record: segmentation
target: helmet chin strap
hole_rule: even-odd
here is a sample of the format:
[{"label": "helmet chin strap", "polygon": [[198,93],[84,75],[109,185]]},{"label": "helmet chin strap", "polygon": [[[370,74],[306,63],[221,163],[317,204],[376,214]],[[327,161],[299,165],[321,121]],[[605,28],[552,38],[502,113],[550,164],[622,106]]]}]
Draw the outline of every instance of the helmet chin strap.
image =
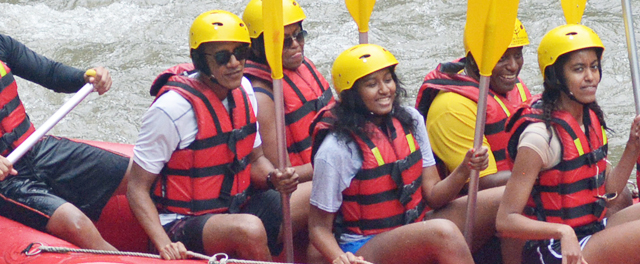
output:
[{"label": "helmet chin strap", "polygon": [[584,103],[579,101],[572,92],[569,91],[567,87],[563,84],[560,84],[561,88],[561,91],[565,93],[569,98],[570,99],[574,101],[583,105],[584,106],[585,106],[589,103]]},{"label": "helmet chin strap", "polygon": [[214,78],[213,74],[212,74],[208,76],[209,80],[215,84],[219,84],[219,83],[215,77]]}]

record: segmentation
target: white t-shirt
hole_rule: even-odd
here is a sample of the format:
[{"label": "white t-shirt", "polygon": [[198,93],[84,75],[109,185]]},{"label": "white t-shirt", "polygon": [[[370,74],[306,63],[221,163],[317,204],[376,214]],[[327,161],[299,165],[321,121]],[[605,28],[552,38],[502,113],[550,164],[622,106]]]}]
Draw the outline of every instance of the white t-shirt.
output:
[{"label": "white t-shirt", "polygon": [[[363,160],[359,152],[359,147],[355,141],[351,141],[346,143],[338,138],[335,133],[329,133],[325,138],[318,149],[314,159],[314,171],[313,184],[310,202],[313,205],[324,211],[334,213],[338,211],[342,203],[342,193],[350,184],[352,180],[360,169],[362,165]],[[412,116],[414,120],[414,135],[421,151],[423,162],[423,168],[435,165],[435,160],[432,152],[423,117],[415,108],[403,106]]]},{"label": "white t-shirt", "polygon": [[[343,199],[342,192],[348,187],[355,176],[362,166],[363,160],[359,152],[359,147],[355,141],[350,141],[348,144],[338,138],[335,133],[329,133],[320,145],[314,158],[314,167],[312,191],[310,199],[311,204],[324,211],[334,213],[340,209]],[[411,115],[414,121],[414,135],[422,154],[423,168],[435,165],[435,162],[423,117],[415,108],[403,106]],[[352,241],[356,241],[364,238],[363,236],[343,233],[339,242],[344,243]]]},{"label": "white t-shirt", "polygon": [[[145,170],[154,174],[159,174],[164,166],[170,159],[174,151],[178,149],[183,149],[189,146],[195,139],[197,132],[197,123],[194,110],[189,101],[176,92],[172,91],[168,91],[156,100],[142,117],[142,123],[137,140],[134,147],[134,161]],[[243,77],[242,82],[242,87],[248,95],[254,112],[257,116],[258,109],[254,91],[249,80]],[[160,220],[163,225],[175,220],[183,217],[182,215],[174,214],[160,214]],[[256,133],[256,137],[254,143],[254,148],[260,146],[262,142],[259,133]],[[228,111],[227,99],[222,102]]]},{"label": "white t-shirt", "polygon": [[[158,174],[169,160],[174,151],[178,149],[183,149],[189,146],[195,139],[197,132],[197,122],[195,117],[195,113],[189,101],[174,91],[168,91],[156,100],[142,117],[142,123],[137,140],[134,147],[134,161],[144,169],[151,173]],[[254,91],[248,79],[243,77],[242,82],[242,86],[248,95],[255,114],[258,110]],[[254,144],[254,148],[261,145],[261,138],[257,132]],[[228,109],[227,98],[222,102]]]}]

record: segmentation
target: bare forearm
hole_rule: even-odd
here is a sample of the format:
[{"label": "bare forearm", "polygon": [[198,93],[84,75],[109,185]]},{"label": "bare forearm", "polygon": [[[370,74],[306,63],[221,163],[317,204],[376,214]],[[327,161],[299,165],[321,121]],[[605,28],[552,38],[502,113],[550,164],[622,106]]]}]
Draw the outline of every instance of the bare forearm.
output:
[{"label": "bare forearm", "polygon": [[310,241],[329,263],[344,253],[338,244],[331,230],[332,222],[327,222],[327,216],[321,216],[327,212],[317,212],[321,210],[312,205],[309,217],[309,233]]},{"label": "bare forearm", "polygon": [[479,190],[482,190],[497,187],[506,185],[506,184],[508,180],[511,175],[511,171],[507,170],[503,171],[499,171],[493,174],[484,176],[479,179]]},{"label": "bare forearm", "polygon": [[150,197],[148,192],[136,190],[131,188],[129,188],[127,192],[127,196],[132,212],[148,236],[155,246],[158,249],[171,242],[164,230],[160,222],[158,212],[153,202]]},{"label": "bare forearm", "polygon": [[259,189],[268,189],[267,180],[267,176],[270,172],[274,170],[273,165],[264,157],[259,158],[252,162],[251,173],[251,184],[255,187]]},{"label": "bare forearm", "polygon": [[150,196],[151,187],[158,175],[149,172],[142,168],[141,166],[134,162],[131,168],[131,174],[130,179],[127,185],[127,197],[131,210],[138,221],[158,250],[171,242],[160,222],[159,215],[155,205]]},{"label": "bare forearm", "polygon": [[507,237],[528,240],[538,240],[557,239],[561,239],[563,235],[565,235],[571,227],[564,224],[545,222],[530,219],[520,214],[512,213],[504,217],[498,217],[496,220],[496,226],[498,234],[502,237]]},{"label": "bare forearm", "polygon": [[310,162],[306,164],[297,166],[294,167],[300,178],[299,177],[300,182],[304,182],[311,181],[313,177],[313,168]]},{"label": "bare forearm", "polygon": [[607,176],[606,185],[606,191],[612,193],[614,192],[621,193],[627,182],[638,157],[638,153],[631,146],[630,148],[628,143],[617,166],[615,166]]},{"label": "bare forearm", "polygon": [[[461,190],[469,177],[470,170],[463,168],[459,166],[448,176],[444,179],[439,181],[431,188],[430,193],[425,193],[424,195],[428,204],[431,208],[436,209],[440,208],[444,206],[453,200],[457,198]],[[436,170],[434,166],[424,169],[428,170]],[[429,173],[433,173],[437,174],[437,172],[427,172]],[[427,188],[424,188],[426,192]]]}]

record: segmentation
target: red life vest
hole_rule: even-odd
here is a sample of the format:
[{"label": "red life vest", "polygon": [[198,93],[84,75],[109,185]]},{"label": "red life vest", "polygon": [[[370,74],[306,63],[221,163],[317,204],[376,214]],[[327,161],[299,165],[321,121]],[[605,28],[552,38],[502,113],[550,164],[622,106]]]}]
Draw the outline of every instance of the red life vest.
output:
[{"label": "red life vest", "polygon": [[5,157],[31,135],[35,130],[26,113],[23,105],[18,95],[17,84],[9,67],[4,62],[0,61],[0,154]]},{"label": "red life vest", "polygon": [[[370,235],[385,232],[406,224],[421,221],[428,210],[421,191],[422,156],[417,142],[409,131],[403,127],[395,117],[388,125],[390,138],[376,126],[369,122],[365,130],[372,132],[368,136],[351,134],[360,148],[363,158],[363,163],[361,169],[352,180],[349,187],[342,192],[343,202],[338,215],[335,229],[362,235]],[[331,129],[331,123],[332,116],[329,109],[325,108],[319,115],[317,121],[312,125],[314,141],[314,151],[318,148],[323,139]]]},{"label": "red life vest", "polygon": [[210,88],[198,80],[182,74],[194,67],[189,64],[174,67],[166,71],[157,78],[152,87],[152,92],[157,94],[156,99],[168,91],[175,91],[189,101],[193,107],[197,121],[198,130],[195,140],[187,148],[174,151],[170,159],[161,172],[161,176],[152,192],[152,197],[159,208],[171,212],[188,215],[199,215],[207,213],[224,213],[232,206],[239,206],[247,199],[250,182],[250,173],[251,167],[249,158],[256,135],[256,120],[248,97],[242,88],[232,89],[227,97],[231,114]]},{"label": "red life vest", "polygon": [[[287,149],[292,166],[296,166],[310,163],[311,147],[311,140],[309,127],[318,111],[334,99],[329,84],[317,70],[311,61],[305,57],[301,65],[295,70],[283,69],[283,88],[285,108],[286,137]],[[269,66],[246,60],[244,74],[246,75],[260,79],[266,82],[272,83],[271,72]]]},{"label": "red life vest", "polygon": [[[589,109],[584,122],[589,130],[589,137],[584,133],[575,119],[567,111],[555,111],[552,115],[552,125],[557,134],[562,146],[562,159],[559,164],[545,171],[541,171],[532,190],[531,195],[524,210],[524,214],[533,219],[549,222],[566,224],[575,228],[602,220],[606,212],[606,202],[596,196],[605,194],[606,159],[608,150],[608,144],[605,130],[601,125],[595,113]],[[541,100],[537,100],[517,111],[507,125],[507,129],[513,128],[513,134],[508,143],[508,154],[511,159],[515,159],[519,138],[526,126],[533,122],[544,122],[542,118]]]},{"label": "red life vest", "polygon": [[[498,171],[512,170],[513,165],[506,157],[507,141],[511,135],[504,131],[507,119],[517,108],[520,104],[528,100],[531,96],[530,92],[519,78],[514,88],[505,95],[501,95],[495,94],[490,91],[487,100],[487,107],[486,122],[484,134],[490,146],[495,159]],[[479,96],[479,82],[469,76],[458,73],[464,68],[464,58],[451,63],[445,63],[441,64],[433,71],[426,76],[422,85],[418,93],[416,107],[426,119],[431,104],[440,91],[454,92],[470,99],[477,103]]]}]

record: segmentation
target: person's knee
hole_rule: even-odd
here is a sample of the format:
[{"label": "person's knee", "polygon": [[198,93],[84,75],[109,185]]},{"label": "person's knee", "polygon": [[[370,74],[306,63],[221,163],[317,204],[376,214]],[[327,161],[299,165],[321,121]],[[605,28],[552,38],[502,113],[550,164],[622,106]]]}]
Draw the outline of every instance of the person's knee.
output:
[{"label": "person's knee", "polygon": [[429,221],[429,226],[427,231],[431,237],[431,235],[438,238],[438,240],[445,242],[450,241],[456,241],[460,239],[461,235],[460,231],[456,225],[452,222],[448,220],[444,219],[434,219]]},{"label": "person's knee", "polygon": [[234,228],[234,232],[239,239],[239,241],[243,241],[248,244],[254,244],[252,245],[262,244],[266,245],[267,241],[267,236],[266,231],[263,225],[261,220],[257,217],[252,215],[243,215],[243,217],[239,218],[237,222],[236,220],[233,227]]},{"label": "person's knee", "polygon": [[93,222],[82,212],[69,204],[61,205],[54,213],[47,224],[46,228],[48,232],[57,235],[63,235],[66,237],[82,237],[91,233],[95,228]]}]

